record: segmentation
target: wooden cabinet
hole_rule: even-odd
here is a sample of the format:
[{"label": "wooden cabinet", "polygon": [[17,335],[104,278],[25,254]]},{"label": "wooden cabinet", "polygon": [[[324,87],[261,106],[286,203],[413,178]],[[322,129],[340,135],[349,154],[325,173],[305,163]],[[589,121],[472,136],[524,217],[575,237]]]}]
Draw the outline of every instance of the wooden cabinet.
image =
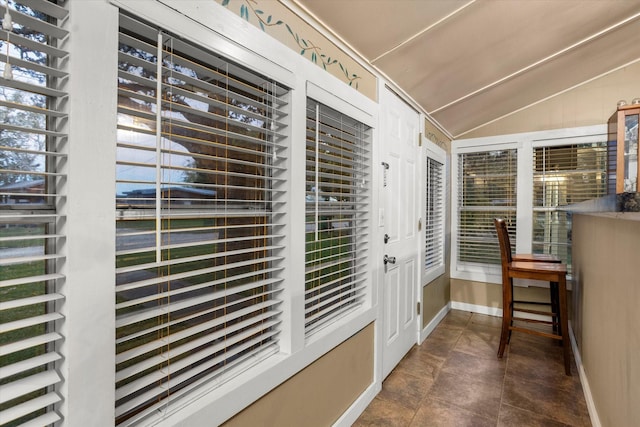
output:
[{"label": "wooden cabinet", "polygon": [[638,127],[640,115],[640,104],[632,104],[618,107],[617,112],[610,118],[608,123],[609,141],[616,141],[615,162],[610,162],[610,167],[615,169],[616,194],[627,192],[638,192],[638,178],[640,171],[638,159],[639,151],[639,138]]}]

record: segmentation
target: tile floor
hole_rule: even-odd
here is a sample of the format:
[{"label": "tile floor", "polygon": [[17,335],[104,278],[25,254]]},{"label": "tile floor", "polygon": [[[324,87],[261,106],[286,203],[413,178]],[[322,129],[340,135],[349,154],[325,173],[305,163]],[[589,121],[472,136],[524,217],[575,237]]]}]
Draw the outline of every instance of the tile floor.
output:
[{"label": "tile floor", "polygon": [[384,381],[382,390],[358,419],[354,426],[551,426],[591,426],[587,408],[575,363],[572,361],[572,377],[564,375],[562,347],[555,341],[541,337],[515,332],[502,360],[496,358],[500,329],[500,318],[461,311],[451,310],[421,346],[414,346]]}]

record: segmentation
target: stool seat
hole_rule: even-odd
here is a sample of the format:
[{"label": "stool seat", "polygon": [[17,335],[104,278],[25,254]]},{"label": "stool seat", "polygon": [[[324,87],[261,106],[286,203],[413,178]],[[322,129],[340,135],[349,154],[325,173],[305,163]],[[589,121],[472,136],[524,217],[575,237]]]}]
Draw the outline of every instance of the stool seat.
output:
[{"label": "stool seat", "polygon": [[512,256],[512,261],[531,261],[550,262],[559,263],[562,261],[554,255],[548,254],[516,254]]},{"label": "stool seat", "polygon": [[[544,257],[537,259],[531,254],[521,255],[517,258],[512,256],[507,227],[503,219],[493,219],[500,245],[502,272],[503,308],[503,317],[500,344],[497,357],[502,358],[512,331],[521,332],[561,340],[563,347],[565,370],[566,375],[571,375],[570,362],[570,345],[568,333],[568,322],[566,280],[567,269],[565,265],[552,256],[548,261],[544,261]],[[514,304],[520,302],[531,303],[527,301],[515,301],[513,295],[513,279],[525,279],[549,282],[551,300],[547,305],[551,306],[551,312],[518,308],[517,311],[551,316],[552,321],[544,321],[518,317],[514,318]],[[513,320],[537,323],[546,323],[552,325],[552,333],[513,325]]]},{"label": "stool seat", "polygon": [[553,281],[557,282],[559,280],[552,280],[552,278],[559,279],[560,275],[567,275],[566,265],[561,263],[540,262],[522,261],[512,261],[508,266],[510,273],[510,277],[528,279],[549,281]]}]

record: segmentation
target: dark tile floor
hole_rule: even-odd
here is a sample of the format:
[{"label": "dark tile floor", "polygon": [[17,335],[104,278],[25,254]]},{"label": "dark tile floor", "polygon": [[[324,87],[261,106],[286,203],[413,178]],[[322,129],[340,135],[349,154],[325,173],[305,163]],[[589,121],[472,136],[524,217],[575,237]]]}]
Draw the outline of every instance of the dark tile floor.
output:
[{"label": "dark tile floor", "polygon": [[576,367],[572,361],[572,377],[564,374],[562,347],[555,340],[514,332],[504,358],[500,360],[496,356],[499,340],[500,318],[461,311],[451,310],[421,346],[414,346],[384,381],[382,390],[358,419],[354,426],[552,426],[591,426],[586,404]]}]

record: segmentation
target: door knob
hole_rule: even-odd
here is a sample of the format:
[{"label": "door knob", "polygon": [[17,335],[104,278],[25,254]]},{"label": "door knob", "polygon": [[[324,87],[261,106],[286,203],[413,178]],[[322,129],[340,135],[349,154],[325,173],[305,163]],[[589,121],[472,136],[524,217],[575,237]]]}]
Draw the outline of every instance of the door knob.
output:
[{"label": "door knob", "polygon": [[383,260],[383,261],[385,265],[388,263],[395,264],[396,262],[396,257],[389,257],[389,256],[385,254]]}]

